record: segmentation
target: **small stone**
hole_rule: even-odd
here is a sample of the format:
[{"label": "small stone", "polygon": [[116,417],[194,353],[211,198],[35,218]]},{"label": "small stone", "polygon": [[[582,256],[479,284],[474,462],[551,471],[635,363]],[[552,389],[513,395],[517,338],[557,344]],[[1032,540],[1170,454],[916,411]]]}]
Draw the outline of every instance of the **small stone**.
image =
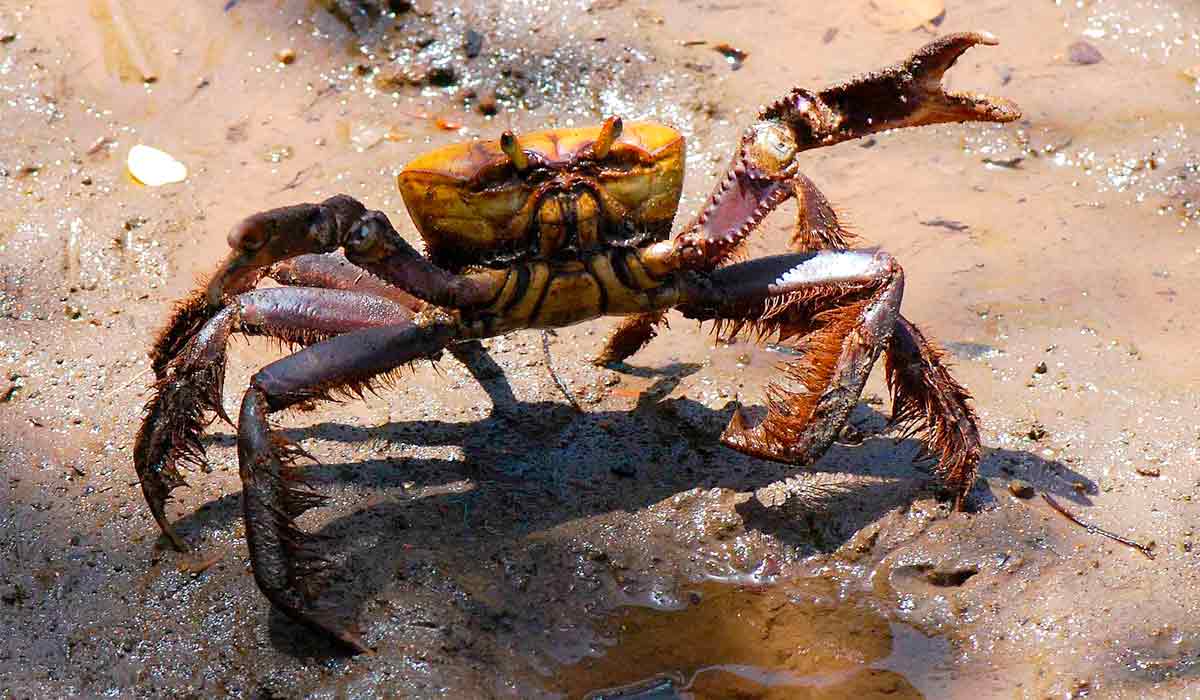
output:
[{"label": "small stone", "polygon": [[1034,369],[1034,374],[1046,374],[1048,370],[1047,364],[1044,361],[1037,364]]},{"label": "small stone", "polygon": [[1035,494],[1035,490],[1032,484],[1020,479],[1013,479],[1008,484],[1008,489],[1011,494],[1019,498],[1026,499],[1032,498]]},{"label": "small stone", "polygon": [[1046,430],[1040,423],[1034,422],[1026,434],[1029,439],[1033,441],[1038,441],[1042,439],[1046,436]]},{"label": "small stone", "polygon": [[1156,467],[1137,467],[1135,470],[1138,475],[1149,477],[1157,477],[1161,476],[1161,470]]},{"label": "small stone", "polygon": [[494,90],[488,90],[481,95],[476,104],[476,108],[479,113],[488,116],[495,115],[498,111],[498,101],[497,96]]},{"label": "small stone", "polygon": [[262,154],[262,161],[270,163],[279,163],[290,158],[294,155],[294,151],[290,146],[284,145],[278,145],[267,148]]},{"label": "small stone", "polygon": [[283,65],[290,65],[295,62],[296,56],[296,52],[290,48],[280,49],[276,54],[276,60]]},{"label": "small stone", "polygon": [[425,79],[431,86],[446,87],[451,86],[457,83],[459,78],[456,69],[452,66],[448,64],[438,64],[430,67]]},{"label": "small stone", "polygon": [[469,29],[465,32],[464,39],[464,51],[467,58],[472,59],[478,56],[481,52],[484,39],[483,35],[473,29]]},{"label": "small stone", "polygon": [[1072,44],[1068,48],[1068,56],[1070,61],[1079,65],[1090,65],[1102,62],[1104,59],[1102,55],[1095,46],[1085,41],[1080,40]]}]

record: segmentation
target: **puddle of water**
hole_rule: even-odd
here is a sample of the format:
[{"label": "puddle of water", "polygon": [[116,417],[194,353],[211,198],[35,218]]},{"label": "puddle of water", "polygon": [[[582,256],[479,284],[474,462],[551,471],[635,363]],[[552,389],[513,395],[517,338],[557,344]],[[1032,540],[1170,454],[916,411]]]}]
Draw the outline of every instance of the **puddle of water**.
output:
[{"label": "puddle of water", "polygon": [[805,579],[763,589],[712,582],[702,583],[687,591],[688,605],[675,611],[633,606],[619,609],[604,624],[615,645],[562,670],[546,684],[548,690],[591,700],[701,700],[709,698],[790,698],[805,699],[855,697],[919,698],[938,694],[940,674],[933,670],[949,666],[950,650],[947,641],[927,637],[911,627],[888,621],[864,601],[840,599],[827,580]]}]

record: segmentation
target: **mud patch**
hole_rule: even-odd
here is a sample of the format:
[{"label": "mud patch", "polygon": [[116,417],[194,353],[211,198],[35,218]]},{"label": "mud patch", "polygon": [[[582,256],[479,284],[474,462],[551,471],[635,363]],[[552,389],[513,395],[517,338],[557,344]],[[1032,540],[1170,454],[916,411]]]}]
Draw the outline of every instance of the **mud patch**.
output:
[{"label": "mud patch", "polygon": [[[728,698],[826,698],[885,695],[896,698],[919,698],[938,690],[926,674],[951,662],[948,642],[928,637],[905,625],[890,622],[861,600],[842,600],[827,579],[806,579],[767,588],[744,587],[717,582],[705,582],[687,590],[684,606],[674,611],[632,606],[620,609],[602,625],[615,645],[558,672],[546,688],[575,697],[649,700]],[[904,675],[910,669],[923,669],[911,677]]]}]

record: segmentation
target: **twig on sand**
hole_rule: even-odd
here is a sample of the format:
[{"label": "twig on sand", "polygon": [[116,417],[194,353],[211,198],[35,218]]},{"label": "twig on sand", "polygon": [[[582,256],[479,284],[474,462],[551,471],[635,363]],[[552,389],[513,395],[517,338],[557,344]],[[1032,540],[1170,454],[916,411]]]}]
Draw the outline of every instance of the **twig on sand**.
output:
[{"label": "twig on sand", "polygon": [[1053,509],[1066,518],[1090,533],[1101,535],[1137,550],[1149,559],[1154,560],[1155,556],[1151,547],[1108,531],[1092,524],[1087,523],[1068,511],[1048,494],[1042,493],[1042,497]]},{"label": "twig on sand", "polygon": [[542,330],[542,345],[544,353],[546,366],[552,378],[561,392],[576,411],[582,413],[583,410],[564,382],[559,376],[555,370],[551,361],[550,344],[550,335],[548,331]]}]

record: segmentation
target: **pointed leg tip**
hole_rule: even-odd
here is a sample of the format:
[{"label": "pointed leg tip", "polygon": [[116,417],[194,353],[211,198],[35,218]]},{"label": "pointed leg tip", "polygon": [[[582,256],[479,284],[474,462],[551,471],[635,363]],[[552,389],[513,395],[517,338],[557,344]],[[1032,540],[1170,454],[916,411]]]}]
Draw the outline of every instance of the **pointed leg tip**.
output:
[{"label": "pointed leg tip", "polygon": [[171,525],[167,524],[165,525],[160,525],[162,529],[162,535],[165,536],[175,551],[182,553],[190,552],[190,548],[187,544],[177,533]]},{"label": "pointed leg tip", "polygon": [[293,619],[331,639],[355,655],[374,655],[375,651],[367,645],[362,636],[362,632],[357,622],[346,622],[333,615],[328,611],[317,611],[289,606],[283,608],[284,612]]},{"label": "pointed leg tip", "polygon": [[591,365],[602,368],[607,368],[611,365],[619,361],[614,359],[607,352],[603,352],[591,358],[590,363]]},{"label": "pointed leg tip", "polygon": [[987,97],[985,99],[989,105],[988,115],[990,121],[1001,123],[1011,122],[1021,119],[1023,115],[1019,107],[1012,101],[1005,98]]},{"label": "pointed leg tip", "polygon": [[726,446],[739,451],[744,451],[748,445],[748,419],[742,406],[738,405],[734,410],[729,423],[720,436],[720,442]]},{"label": "pointed leg tip", "polygon": [[339,643],[356,655],[366,655],[371,656],[375,655],[375,651],[363,640],[361,632],[357,624],[341,625],[327,623],[320,624],[323,630],[330,635]]}]

